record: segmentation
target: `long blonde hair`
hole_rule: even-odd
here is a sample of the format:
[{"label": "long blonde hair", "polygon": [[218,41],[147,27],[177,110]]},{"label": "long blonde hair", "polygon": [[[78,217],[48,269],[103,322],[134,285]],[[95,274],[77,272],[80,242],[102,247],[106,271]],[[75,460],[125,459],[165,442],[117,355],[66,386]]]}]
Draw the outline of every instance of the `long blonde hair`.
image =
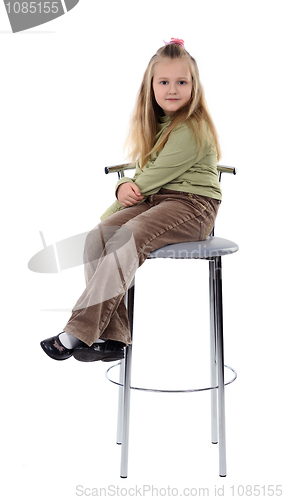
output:
[{"label": "long blonde hair", "polygon": [[[215,145],[217,153],[217,159],[220,160],[220,149],[217,132],[214,124],[206,105],[203,88],[200,82],[198,68],[195,59],[181,46],[175,43],[171,43],[158,49],[156,53],[151,59],[145,72],[137,98],[136,104],[131,118],[128,137],[125,144],[130,152],[129,156],[132,161],[140,160],[140,167],[144,166],[153,152],[161,150],[164,146],[170,134],[175,127],[180,124],[186,122],[193,132],[201,147],[205,138]],[[158,142],[154,145],[154,141],[157,131],[157,125],[159,117],[163,113],[155,98],[152,83],[156,63],[164,58],[169,58],[173,59],[180,58],[184,59],[188,64],[190,73],[192,77],[192,92],[189,101],[172,115],[170,124],[162,135]],[[208,124],[204,128],[204,122]]]}]

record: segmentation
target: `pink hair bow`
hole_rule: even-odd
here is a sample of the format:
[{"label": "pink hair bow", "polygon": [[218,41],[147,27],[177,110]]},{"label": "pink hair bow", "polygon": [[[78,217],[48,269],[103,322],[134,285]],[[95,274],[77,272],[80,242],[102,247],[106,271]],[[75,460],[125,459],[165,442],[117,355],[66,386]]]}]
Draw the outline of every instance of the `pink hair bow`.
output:
[{"label": "pink hair bow", "polygon": [[170,42],[167,42],[163,40],[165,44],[166,45],[173,44],[177,44],[183,47],[184,47],[184,40],[176,38],[171,38]]}]

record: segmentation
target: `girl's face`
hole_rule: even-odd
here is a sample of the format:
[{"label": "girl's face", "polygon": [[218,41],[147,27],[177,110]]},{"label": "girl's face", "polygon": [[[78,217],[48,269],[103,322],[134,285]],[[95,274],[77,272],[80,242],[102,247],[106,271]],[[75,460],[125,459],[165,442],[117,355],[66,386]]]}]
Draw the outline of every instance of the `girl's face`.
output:
[{"label": "girl's face", "polygon": [[175,59],[165,58],[161,61],[157,62],[154,69],[153,84],[153,89],[156,101],[163,110],[165,115],[169,115],[174,113],[188,102],[191,96],[192,90],[192,78],[187,64],[180,59]]}]

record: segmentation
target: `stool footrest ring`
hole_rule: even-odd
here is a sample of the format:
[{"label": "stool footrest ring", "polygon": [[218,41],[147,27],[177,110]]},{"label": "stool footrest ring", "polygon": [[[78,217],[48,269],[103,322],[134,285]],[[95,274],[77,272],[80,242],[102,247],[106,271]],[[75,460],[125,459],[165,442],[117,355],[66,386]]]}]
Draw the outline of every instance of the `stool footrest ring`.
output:
[{"label": "stool footrest ring", "polygon": [[[146,388],[131,386],[130,388],[134,390],[163,393],[183,393],[200,392],[202,391],[218,389],[218,386],[193,389],[186,389],[174,390],[160,389]],[[113,365],[109,368],[107,370],[105,374],[107,379],[108,380],[116,385],[123,387],[124,384],[122,384],[110,378],[109,373],[111,370],[117,366],[121,365],[121,360],[120,362]],[[224,367],[231,371],[234,374],[233,378],[224,384],[225,386],[230,384],[236,380],[237,376],[237,372],[231,367],[227,365],[224,365]]]}]

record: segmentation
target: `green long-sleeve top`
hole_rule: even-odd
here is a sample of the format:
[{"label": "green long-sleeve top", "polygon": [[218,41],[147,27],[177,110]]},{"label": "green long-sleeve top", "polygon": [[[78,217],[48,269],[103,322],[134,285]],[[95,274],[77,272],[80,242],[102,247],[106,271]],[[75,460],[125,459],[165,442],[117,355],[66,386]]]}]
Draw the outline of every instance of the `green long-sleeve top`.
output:
[{"label": "green long-sleeve top", "polygon": [[[125,182],[133,182],[139,187],[141,194],[145,196],[144,202],[147,196],[157,193],[162,188],[187,192],[222,200],[222,195],[218,177],[217,166],[217,156],[215,146],[205,139],[201,147],[196,138],[193,132],[186,123],[179,125],[171,132],[163,149],[152,154],[146,165],[141,170],[139,160],[136,164],[136,170],[133,178],[123,177],[117,182],[115,190],[116,194],[119,186]],[[155,139],[156,144],[167,126],[169,125],[171,117],[169,115],[160,118]],[[119,210],[124,208],[117,199],[106,211],[101,217],[102,220]]]}]

